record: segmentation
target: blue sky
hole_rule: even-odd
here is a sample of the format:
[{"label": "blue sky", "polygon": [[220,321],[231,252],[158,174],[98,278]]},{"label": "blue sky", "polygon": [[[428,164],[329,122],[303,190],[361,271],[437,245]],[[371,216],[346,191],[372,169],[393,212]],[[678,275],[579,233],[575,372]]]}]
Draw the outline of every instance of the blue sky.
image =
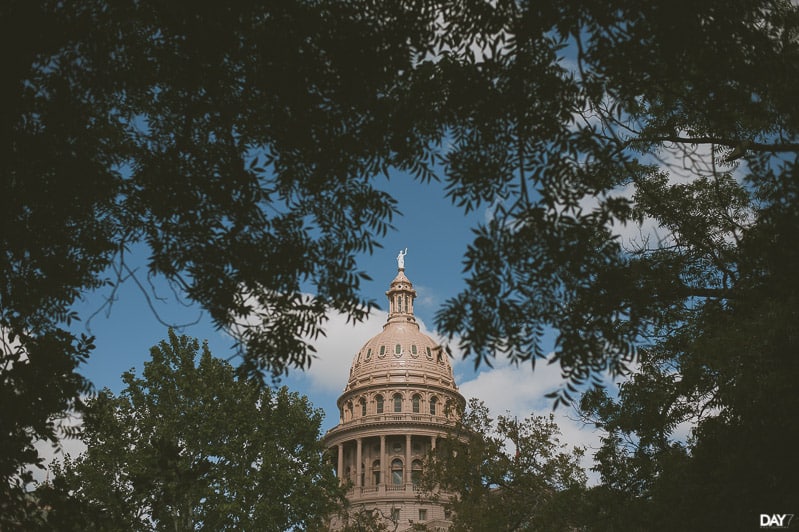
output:
[{"label": "blue sky", "polygon": [[[396,273],[398,251],[407,247],[406,273],[417,291],[415,311],[424,332],[438,338],[433,328],[433,318],[440,305],[463,288],[463,255],[472,238],[472,229],[485,219],[487,206],[467,214],[447,200],[441,183],[418,183],[408,176],[398,175],[380,185],[394,196],[403,215],[393,220],[394,229],[382,241],[383,247],[370,256],[363,256],[358,266],[373,278],[363,286],[363,295],[378,302],[380,308],[364,323],[353,326],[339,316],[332,316],[326,334],[316,345],[319,357],[307,371],[293,371],[282,383],[308,396],[315,406],[325,410],[324,431],[338,423],[336,399],[343,390],[352,358],[366,341],[381,330],[386,318],[385,292]],[[111,310],[103,306],[110,293],[109,287],[87,295],[76,307],[84,321],[76,328],[96,335],[96,350],[82,372],[99,388],[107,387],[117,394],[122,388],[121,374],[131,368],[140,373],[151,347],[166,337],[167,328],[161,321],[171,324],[198,323],[178,329],[182,333],[207,341],[213,354],[226,359],[232,354],[230,337],[214,328],[207,315],[198,306],[185,306],[162,282],[146,287],[151,303],[131,279],[118,288]],[[462,361],[455,349],[454,369],[456,380],[464,396],[482,398],[494,414],[509,412],[522,417],[531,413],[548,414],[552,405],[543,395],[556,387],[559,381],[558,367],[537,364],[535,374],[529,366],[513,367],[499,360],[494,368],[481,367],[476,373],[472,360]],[[560,408],[556,414],[566,442],[592,446],[597,444],[598,435],[573,420],[574,412]],[[146,283],[145,249],[134,250],[128,262]]]},{"label": "blue sky", "polygon": [[[462,257],[471,238],[471,229],[485,216],[481,211],[467,216],[444,197],[443,185],[437,183],[421,184],[400,174],[380,184],[395,197],[403,214],[394,219],[395,228],[382,241],[384,247],[359,259],[359,267],[373,278],[362,286],[363,294],[385,308],[385,291],[396,273],[396,255],[400,249],[408,248],[407,272],[417,288],[416,315],[430,325],[437,308],[448,298],[457,294],[463,286]],[[121,387],[120,373],[133,367],[139,369],[148,357],[148,348],[167,336],[164,323],[187,326],[178,328],[180,332],[208,341],[213,353],[221,357],[230,356],[232,340],[223,332],[215,330],[207,314],[198,306],[186,306],[162,280],[155,279],[154,286],[145,285],[145,292],[132,280],[125,281],[115,292],[111,306],[106,301],[113,291],[108,286],[87,295],[75,306],[83,320],[75,328],[95,335],[97,348],[83,372],[99,388],[107,386],[116,393]],[[127,261],[142,283],[146,283],[146,250],[143,246],[133,249]]]}]

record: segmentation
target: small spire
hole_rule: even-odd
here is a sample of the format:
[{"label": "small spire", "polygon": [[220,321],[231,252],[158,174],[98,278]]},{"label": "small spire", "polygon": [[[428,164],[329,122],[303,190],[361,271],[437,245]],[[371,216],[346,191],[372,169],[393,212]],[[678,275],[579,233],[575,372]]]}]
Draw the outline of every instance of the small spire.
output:
[{"label": "small spire", "polygon": [[398,272],[386,293],[389,301],[389,320],[398,319],[405,323],[410,322],[415,322],[413,315],[413,302],[416,296],[416,292],[413,288],[412,282],[405,276],[404,269],[404,258],[407,253],[407,247],[405,250],[401,250],[397,256]]}]

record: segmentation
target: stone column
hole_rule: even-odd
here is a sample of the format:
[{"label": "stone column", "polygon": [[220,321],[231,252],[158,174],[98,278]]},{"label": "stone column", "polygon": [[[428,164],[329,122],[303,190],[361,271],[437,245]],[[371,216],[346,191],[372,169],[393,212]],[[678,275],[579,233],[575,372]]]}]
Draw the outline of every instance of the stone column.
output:
[{"label": "stone column", "polygon": [[432,435],[431,438],[431,450],[435,450],[436,447],[437,437],[436,435]]},{"label": "stone column", "polygon": [[343,463],[344,461],[343,442],[338,444],[338,464],[337,471],[339,480],[342,485],[344,482],[344,468],[343,470],[344,465]]},{"label": "stone column", "polygon": [[405,457],[406,455],[405,463],[405,483],[410,485],[411,481],[411,435],[406,433],[406,448]]},{"label": "stone column", "polygon": [[362,475],[362,438],[357,438],[356,443],[356,480],[355,487],[362,487],[362,481],[361,483]]},{"label": "stone column", "polygon": [[386,472],[387,461],[386,450],[386,435],[380,435],[380,483],[384,485],[388,484],[385,472]]}]

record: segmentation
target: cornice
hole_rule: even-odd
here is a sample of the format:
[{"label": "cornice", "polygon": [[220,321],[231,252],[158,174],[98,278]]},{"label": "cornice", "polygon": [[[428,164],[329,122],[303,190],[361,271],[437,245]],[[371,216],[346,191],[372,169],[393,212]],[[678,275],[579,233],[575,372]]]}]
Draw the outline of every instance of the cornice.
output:
[{"label": "cornice", "polygon": [[412,429],[416,429],[437,432],[444,434],[451,431],[456,425],[455,421],[444,416],[433,416],[426,414],[404,413],[392,413],[390,414],[374,414],[345,423],[328,430],[322,438],[325,445],[329,446],[342,439],[351,439],[343,436],[348,436],[352,433],[363,433],[376,430],[378,435],[383,432],[387,435],[393,435],[397,433],[406,434]]}]

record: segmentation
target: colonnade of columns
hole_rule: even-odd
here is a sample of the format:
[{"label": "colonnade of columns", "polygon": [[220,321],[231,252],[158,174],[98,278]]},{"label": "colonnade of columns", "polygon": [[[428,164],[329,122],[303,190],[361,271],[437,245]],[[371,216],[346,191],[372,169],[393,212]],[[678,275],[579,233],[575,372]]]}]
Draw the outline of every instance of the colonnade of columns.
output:
[{"label": "colonnade of columns", "polygon": [[[400,434],[381,434],[376,436],[363,436],[340,442],[336,445],[337,449],[337,476],[342,484],[347,480],[347,474],[346,465],[350,466],[350,475],[354,466],[355,478],[354,487],[361,488],[366,484],[372,487],[387,486],[399,486],[411,484],[413,480],[412,476],[413,472],[412,465],[414,460],[413,441],[420,438],[429,440],[429,449],[435,449],[438,435],[419,435],[405,434],[402,483],[393,482],[392,474],[391,461],[397,458],[399,453],[387,453],[387,438],[396,439]],[[363,468],[366,466],[368,471],[373,473],[372,468],[364,464],[364,440],[372,440],[379,437],[380,447],[378,459],[380,464],[379,477],[379,482],[374,482],[374,477],[367,477]],[[350,460],[345,460],[345,446],[349,446],[354,442],[355,448],[354,464]],[[426,452],[424,446],[421,453],[417,452],[415,458],[421,460]],[[370,460],[375,458],[374,453],[369,453]],[[365,478],[370,480],[364,483]]]}]

